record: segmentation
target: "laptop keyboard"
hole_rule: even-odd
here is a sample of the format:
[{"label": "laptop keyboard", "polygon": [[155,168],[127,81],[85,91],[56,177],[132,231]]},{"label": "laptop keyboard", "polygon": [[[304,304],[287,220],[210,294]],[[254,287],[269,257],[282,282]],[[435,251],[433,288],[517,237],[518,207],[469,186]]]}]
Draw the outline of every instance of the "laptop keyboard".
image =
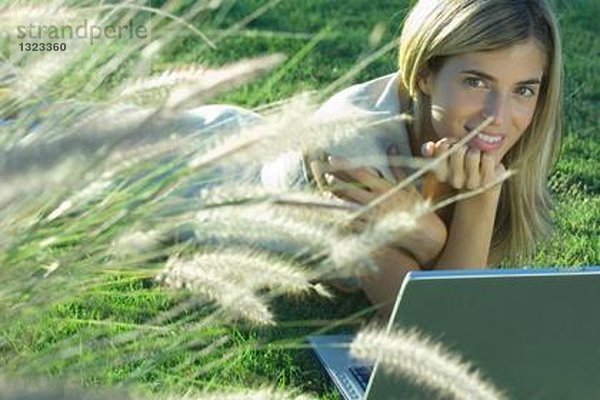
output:
[{"label": "laptop keyboard", "polygon": [[368,366],[360,365],[358,366],[350,366],[349,369],[352,374],[356,379],[359,383],[363,390],[366,390],[372,372],[373,366]]}]

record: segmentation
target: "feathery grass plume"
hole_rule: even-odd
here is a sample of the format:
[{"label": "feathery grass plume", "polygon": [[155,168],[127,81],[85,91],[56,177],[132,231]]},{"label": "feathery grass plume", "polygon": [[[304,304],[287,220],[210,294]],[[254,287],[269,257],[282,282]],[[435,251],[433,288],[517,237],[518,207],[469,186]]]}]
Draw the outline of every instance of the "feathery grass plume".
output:
[{"label": "feathery grass plume", "polygon": [[[190,202],[182,212],[162,217],[152,214],[168,201],[163,191],[183,184],[192,176],[181,168],[182,162],[194,152],[202,153],[207,134],[196,127],[172,127],[182,115],[166,108],[158,110],[136,110],[122,107],[109,97],[103,104],[64,102],[60,98],[79,91],[78,97],[103,96],[107,79],[121,80],[113,68],[123,63],[123,57],[112,59],[103,42],[97,56],[81,64],[81,77],[75,62],[91,54],[78,48],[73,58],[39,78],[28,82],[33,98],[22,103],[5,128],[11,133],[1,138],[0,172],[1,218],[2,247],[9,244],[1,253],[2,275],[10,284],[2,293],[1,309],[12,309],[2,328],[17,321],[44,329],[43,322],[71,332],[65,337],[62,332],[49,333],[37,342],[42,349],[23,356],[9,355],[9,364],[17,370],[64,374],[81,374],[82,381],[125,380],[154,373],[149,366],[161,366],[180,356],[196,338],[181,331],[194,326],[198,337],[234,318],[241,318],[261,324],[273,323],[273,317],[261,297],[253,292],[271,288],[273,293],[317,291],[321,295],[328,294],[321,286],[310,283],[302,270],[270,271],[267,267],[255,265],[253,277],[260,281],[251,291],[214,268],[207,273],[202,283],[189,288],[205,297],[194,306],[188,303],[184,313],[155,327],[145,323],[153,312],[168,314],[160,309],[162,291],[148,287],[144,279],[154,274],[156,263],[138,264],[132,256],[122,260],[112,256],[114,247],[144,253],[157,244],[157,232],[165,230],[185,213],[203,206]],[[242,62],[223,69],[227,76],[216,76],[202,88],[202,101],[256,75],[277,60],[264,58],[261,63]],[[13,66],[21,76],[27,76],[27,67],[47,64],[51,59],[35,55]],[[128,282],[143,282],[144,288],[125,297],[118,275]],[[186,355],[186,361],[177,360],[178,365],[193,359],[196,367],[220,366]],[[115,61],[92,77],[84,75],[108,60]],[[135,309],[149,295],[153,303],[150,310]],[[153,227],[140,235],[130,234],[132,227]],[[210,180],[216,177],[201,171],[199,181]],[[168,293],[179,303],[181,294]],[[223,308],[216,311],[207,298]],[[173,255],[174,249],[165,249],[163,255]],[[109,299],[97,300],[102,291]],[[20,79],[6,79],[9,86]],[[155,227],[152,223],[160,218],[164,219]],[[184,136],[173,140],[172,134]],[[190,377],[188,370],[181,376]]]},{"label": "feathery grass plume", "polygon": [[[198,237],[216,237],[220,243],[227,238],[231,239],[246,237],[248,243],[256,242],[261,238],[271,237],[276,234],[279,243],[284,243],[292,232],[291,239],[295,242],[305,239],[300,245],[292,248],[298,252],[305,245],[310,254],[328,254],[328,261],[314,270],[319,276],[356,276],[375,271],[377,267],[372,258],[372,253],[386,244],[397,243],[415,227],[415,221],[429,209],[426,205],[419,205],[413,210],[388,213],[363,229],[358,234],[348,235],[343,234],[349,211],[343,207],[349,203],[330,201],[310,192],[298,192],[295,197],[294,193],[280,197],[273,193],[273,201],[288,206],[277,209],[270,205],[254,205],[202,210],[197,215],[204,225],[211,221],[211,225],[198,226],[197,233]],[[204,190],[200,198],[216,201],[224,201],[235,204],[238,200],[236,193],[245,194],[245,187],[241,186],[231,194],[221,188]],[[277,192],[266,190],[250,190],[246,192],[261,195]],[[296,209],[289,205],[309,205],[308,210]],[[248,223],[257,224],[256,231],[248,228]],[[327,206],[334,212],[327,218]],[[281,233],[267,231],[270,228],[279,229]],[[339,205],[342,209],[335,209]]]},{"label": "feathery grass plume", "polygon": [[270,253],[251,249],[229,249],[225,248],[196,255],[191,261],[177,266],[177,274],[182,278],[187,277],[192,282],[194,273],[202,275],[206,270],[212,270],[227,277],[231,282],[246,286],[254,291],[264,288],[280,288],[289,293],[299,293],[321,289],[310,283],[312,277],[310,271],[303,268],[297,263],[288,261],[281,257],[277,257]]},{"label": "feathery grass plume", "polygon": [[[65,70],[71,68],[73,64],[77,62],[84,50],[82,43],[76,43],[71,45],[71,51],[66,53],[50,52],[34,59],[30,61],[16,60],[15,64],[26,64],[22,68],[27,70],[27,77],[16,82],[15,85],[15,97],[20,104],[25,104],[29,103],[31,98],[37,97],[42,93],[49,95],[53,94],[52,86],[55,80],[60,79],[63,75]],[[22,72],[19,76],[23,77]]]},{"label": "feathery grass plume", "polygon": [[[128,80],[110,91],[110,98],[120,98],[119,93],[128,82],[136,82],[147,73],[148,66],[155,57],[169,45],[181,41],[186,35],[193,35],[212,49],[216,49],[214,42],[199,29],[194,24],[190,23],[193,19],[206,17],[202,13],[209,13],[219,8],[221,2],[220,1],[200,2],[187,5],[177,1],[166,2],[161,9],[130,3],[119,4],[119,8],[134,10],[151,13],[153,17],[146,24],[152,34],[152,41],[140,49],[139,57],[132,68]],[[166,91],[160,89],[156,91],[144,92],[129,98],[129,100],[139,104],[157,104],[165,99]],[[109,4],[102,6],[94,7],[93,9],[114,10],[116,5]],[[181,11],[181,16],[177,15]]]},{"label": "feathery grass plume", "polygon": [[[138,165],[145,161],[153,159],[164,164],[166,156],[178,153],[192,152],[195,147],[192,142],[198,142],[200,139],[189,134],[191,127],[189,122],[186,131],[180,128],[181,136],[169,136],[176,133],[179,128],[171,125],[170,120],[156,117],[148,116],[149,111],[132,109],[128,115],[125,110],[104,112],[103,118],[97,118],[86,126],[66,127],[61,135],[50,142],[44,132],[37,132],[37,137],[26,145],[10,148],[1,152],[3,157],[0,162],[0,204],[6,205],[13,199],[31,194],[36,195],[45,192],[77,192],[77,187],[82,185],[80,200],[99,191],[90,189],[108,188],[110,184],[101,185],[97,179],[106,175],[125,176],[129,174],[120,174],[130,167]],[[144,125],[152,125],[151,129],[144,129]],[[57,130],[52,127],[48,127],[52,132]],[[116,119],[118,123],[107,122]]]},{"label": "feathery grass plume", "polygon": [[173,86],[184,83],[195,82],[202,79],[206,79],[206,72],[209,77],[215,71],[211,71],[206,67],[198,65],[189,65],[176,67],[164,71],[156,75],[145,78],[138,78],[133,82],[124,84],[122,88],[118,89],[118,94],[122,97],[129,97],[145,91],[150,91],[160,89],[167,89]]},{"label": "feathery grass plume", "polygon": [[[129,113],[111,113],[110,106],[91,107],[86,103],[83,113],[55,103],[53,99],[44,97],[46,93],[41,93],[38,99],[33,102],[31,109],[22,110],[10,123],[8,129],[21,130],[26,136],[14,135],[14,145],[3,146],[4,154],[1,158],[2,186],[0,190],[2,222],[2,233],[8,240],[2,240],[2,246],[14,241],[26,245],[27,227],[31,227],[30,233],[38,237],[36,231],[45,224],[58,222],[71,211],[84,208],[89,200],[100,196],[111,184],[104,185],[96,179],[103,174],[102,162],[115,157],[109,151],[111,146],[128,138],[130,147],[138,146],[139,141],[131,140],[131,136],[146,139],[153,131],[139,132],[149,113],[133,116]],[[50,247],[60,247],[61,243],[70,243],[69,230],[73,237],[80,233],[70,227],[82,227],[95,219],[94,213],[108,215],[108,210],[88,208],[81,224],[71,224],[59,235],[68,240],[56,240],[53,246],[40,246],[50,252]],[[89,245],[76,248],[83,252],[93,248],[94,253],[101,253],[104,249],[92,234],[87,234]],[[133,177],[132,168],[146,159],[128,159],[129,164],[120,169],[124,177]],[[99,234],[125,214],[120,211],[91,233]],[[38,59],[35,54],[28,64],[14,67],[24,70]],[[95,130],[88,125],[94,118],[98,123]],[[60,265],[77,265],[76,259],[71,262],[61,262]],[[41,113],[37,105],[44,105],[45,114]],[[150,149],[146,147],[145,155],[147,158]],[[162,155],[165,151],[160,151],[154,158]],[[49,215],[41,222],[40,216]],[[53,261],[42,265],[55,265]],[[25,121],[30,115],[34,119]],[[17,78],[9,82],[19,82]],[[169,131],[162,136],[169,136]],[[56,232],[49,230],[50,235]],[[155,127],[155,123],[147,123]],[[24,223],[24,218],[30,219]]]},{"label": "feathery grass plume", "polygon": [[[21,194],[38,189],[48,189],[47,181],[53,185],[79,181],[82,173],[102,160],[113,165],[117,160],[128,159],[130,164],[163,155],[203,147],[189,141],[198,142],[201,136],[214,135],[219,129],[223,135],[226,131],[237,127],[239,121],[234,116],[218,124],[211,124],[203,129],[198,128],[199,121],[190,114],[175,112],[167,108],[155,111],[120,106],[96,109],[88,107],[85,111],[69,109],[63,110],[63,115],[55,116],[38,129],[37,138],[25,146],[13,147],[4,152],[0,166],[0,175],[5,183],[0,189],[0,204],[5,203]],[[252,61],[237,63],[216,73],[220,78],[205,82],[203,101],[215,94],[212,90],[222,90],[225,84],[228,90],[274,65],[281,58],[277,55]],[[73,163],[82,168],[70,168],[69,182],[60,182],[67,178],[52,172],[50,167],[74,158]],[[59,130],[54,129],[61,119],[74,121],[73,125]],[[57,134],[61,135],[51,142],[47,140],[48,133]],[[30,183],[23,185],[15,185],[9,178]],[[18,121],[14,126],[18,128]],[[76,122],[75,117],[81,120]]]},{"label": "feathery grass plume", "polygon": [[282,215],[288,215],[300,218],[315,224],[326,226],[336,224],[348,215],[348,210],[356,210],[359,206],[336,197],[327,197],[311,188],[304,189],[278,189],[266,188],[262,185],[240,182],[233,184],[227,182],[222,184],[205,188],[200,191],[198,199],[203,208],[210,208],[215,206],[240,205],[264,203],[264,207],[274,211],[280,211]]},{"label": "feathery grass plume", "polygon": [[[118,91],[119,95],[124,97],[132,95],[139,92],[161,88],[169,88],[177,85],[195,83],[205,81],[204,85],[209,86],[213,84],[212,79],[222,80],[232,73],[227,73],[220,69],[216,70],[202,65],[187,65],[185,66],[178,66],[163,71],[157,74],[146,78],[138,78],[133,82],[124,84]],[[232,65],[223,67],[226,69],[235,69],[242,65],[247,66],[248,60],[242,60]]]},{"label": "feathery grass plume", "polygon": [[274,324],[273,316],[264,303],[256,294],[253,286],[232,280],[231,272],[221,270],[225,265],[218,263],[218,253],[215,260],[209,260],[209,262],[199,263],[195,259],[185,260],[177,256],[170,257],[163,272],[157,276],[156,280],[171,288],[180,289],[184,288],[201,295],[217,303],[226,313],[234,318],[241,318],[257,324],[266,325]]},{"label": "feathery grass plume", "polygon": [[[185,188],[198,172],[200,185],[229,178],[209,168],[225,161],[251,166],[257,159],[266,160],[291,149],[322,148],[353,137],[364,124],[375,124],[383,121],[349,119],[326,124],[306,117],[316,109],[308,97],[301,96],[279,108],[273,108],[262,123],[247,124],[240,135],[227,133],[227,127],[235,125],[235,117],[209,132],[193,125],[193,115],[173,109],[203,102],[276,66],[284,59],[279,54],[229,64],[218,70],[205,70],[201,75],[192,66],[189,72],[166,72],[160,78],[142,78],[130,86],[116,86],[132,98],[146,89],[169,87],[171,95],[160,109],[142,110],[116,105],[116,99],[108,97],[103,105],[60,101],[60,98],[74,94],[77,99],[93,95],[105,98],[116,93],[103,86],[113,79],[119,85],[118,69],[123,67],[125,77],[131,73],[125,67],[129,58],[135,64],[137,50],[147,57],[172,43],[169,30],[177,24],[164,24],[163,29],[153,29],[153,35],[164,41],[152,48],[140,43],[110,50],[105,42],[93,58],[88,49],[77,48],[72,57],[28,82],[27,91],[18,91],[19,79],[6,79],[19,93],[30,93],[36,97],[23,102],[10,122],[8,139],[2,138],[2,151],[0,155],[0,233],[10,239],[6,254],[0,254],[11,288],[0,295],[8,300],[2,307],[43,313],[60,300],[82,297],[65,306],[87,311],[95,306],[96,291],[105,289],[107,296],[118,296],[106,280],[110,274],[124,274],[133,283],[155,275],[156,261],[145,264],[139,253],[169,257],[165,270],[156,279],[173,288],[187,288],[195,302],[178,301],[158,315],[111,320],[117,314],[101,301],[99,307],[82,317],[66,317],[75,333],[62,341],[50,341],[22,369],[62,370],[66,374],[81,369],[93,380],[117,359],[117,368],[139,364],[115,379],[134,379],[153,373],[154,368],[195,340],[193,333],[201,334],[232,319],[246,320],[260,325],[275,323],[267,304],[270,295],[316,291],[321,297],[329,294],[311,279],[319,277],[319,270],[306,270],[281,259],[257,251],[216,250],[188,259],[175,255],[186,245],[163,248],[162,235],[200,207],[194,222],[198,238],[214,238],[218,245],[237,237],[257,247],[256,238],[297,244],[294,255],[329,252],[339,243],[338,221],[350,209],[310,193],[267,193],[265,197],[256,191],[218,199],[217,190],[205,192],[199,202],[181,201],[182,207],[168,214],[159,214],[169,206],[169,195]],[[52,59],[34,55],[15,65],[16,76],[27,77],[27,67],[44,65]],[[183,362],[208,371],[225,357],[212,364],[191,356]],[[121,12],[98,14],[100,21],[123,16]],[[136,301],[148,294],[143,291],[122,303],[145,304]],[[361,245],[372,243],[365,236],[348,238]],[[394,230],[384,224],[375,230],[390,233]],[[128,258],[112,257],[116,249]],[[97,360],[85,361],[90,352]],[[152,327],[147,318],[161,323]]]},{"label": "feathery grass plume", "polygon": [[367,236],[366,240],[374,246],[380,246],[391,243],[409,232],[415,228],[417,219],[428,212],[428,206],[419,203],[413,210],[403,210],[390,212],[375,220],[371,228],[366,231]]},{"label": "feathery grass plume", "polygon": [[490,382],[484,379],[480,372],[473,369],[473,365],[462,359],[459,355],[449,352],[441,343],[437,342],[414,329],[406,331],[402,330],[386,333],[369,328],[359,332],[351,345],[350,350],[352,355],[361,359],[379,363],[379,367],[394,374],[407,377],[420,386],[432,389],[442,395],[451,395],[453,399],[462,400],[476,399],[485,400],[504,400],[506,395]]},{"label": "feathery grass plume", "polygon": [[[235,184],[227,182],[220,185],[204,188],[199,192],[198,201],[205,207],[242,203],[248,201],[264,201],[278,192],[267,189],[261,185],[240,182]],[[278,193],[285,193],[284,190]]]},{"label": "feathery grass plume", "polygon": [[[39,97],[43,95],[54,96],[60,92],[61,96],[69,97],[67,85],[59,84],[67,75],[74,74],[73,68],[76,63],[80,68],[76,71],[80,73],[83,66],[90,63],[97,67],[102,65],[104,61],[117,53],[107,46],[95,46],[93,51],[86,41],[73,37],[72,30],[66,30],[71,34],[66,34],[63,27],[69,27],[85,25],[93,26],[101,22],[102,18],[97,14],[82,6],[63,6],[64,2],[60,1],[52,4],[28,6],[16,3],[0,12],[0,17],[10,19],[11,23],[2,26],[11,40],[11,63],[20,68],[23,72],[14,86],[13,96],[19,105],[25,105],[31,102],[31,98]],[[32,40],[59,43],[54,35],[60,35],[60,43],[65,43],[66,47],[64,51],[34,52],[17,50],[17,44],[24,39],[26,43]],[[22,27],[28,27],[28,35],[23,38]],[[47,30],[49,26],[56,27],[54,31]],[[102,54],[106,56],[101,63]]]},{"label": "feathery grass plume", "polygon": [[[338,277],[359,276],[377,271],[378,267],[372,255],[379,249],[390,244],[398,245],[407,239],[416,226],[416,222],[422,213],[426,212],[426,208],[422,205],[417,205],[415,211],[405,210],[390,212],[374,220],[356,233],[351,233],[345,236],[338,237],[331,248],[329,256],[329,263],[324,264],[324,274]],[[352,223],[352,220],[345,219],[340,225]]]},{"label": "feathery grass plume", "polygon": [[329,197],[311,187],[301,187],[294,189],[280,189],[268,188],[261,184],[242,182],[233,183],[226,181],[217,185],[209,185],[198,192],[198,200],[202,208],[198,213],[198,217],[204,219],[203,213],[210,213],[214,207],[235,206],[257,208],[257,211],[261,210],[270,218],[285,217],[296,218],[318,227],[332,227],[347,218],[349,210],[357,210],[360,206],[335,197]]},{"label": "feathery grass plume", "polygon": [[337,240],[332,247],[327,259],[322,265],[320,270],[323,276],[333,278],[338,277],[361,276],[378,271],[378,267],[370,254],[375,250],[369,243],[364,242],[362,235],[348,235]]},{"label": "feathery grass plume", "polygon": [[207,100],[250,81],[281,64],[285,59],[284,54],[272,54],[270,55],[242,60],[214,69],[201,66],[190,66],[164,71],[157,76],[146,78],[141,78],[131,83],[124,85],[117,94],[123,99],[134,98],[150,91],[159,91],[165,94],[165,108],[170,109],[182,109],[196,107],[207,102]]},{"label": "feathery grass plume", "polygon": [[223,140],[215,142],[206,152],[190,160],[190,168],[195,169],[227,163],[247,164],[259,159],[264,161],[271,160],[286,153],[302,151],[316,151],[341,143],[354,137],[359,133],[361,128],[403,119],[401,116],[385,117],[377,116],[369,118],[351,116],[330,121],[319,120],[313,116],[317,108],[312,98],[306,93],[293,98],[288,102],[273,110],[261,120],[243,127],[238,134],[228,136]]},{"label": "feathery grass plume", "polygon": [[165,108],[170,109],[188,108],[206,103],[206,98],[211,98],[230,90],[258,77],[259,75],[271,70],[282,63],[287,58],[282,54],[274,54],[247,60],[243,60],[217,70],[208,70],[202,80],[195,83],[181,84],[176,86],[170,93],[165,103]]},{"label": "feathery grass plume", "polygon": [[198,242],[215,240],[219,242],[226,241],[258,244],[264,242],[267,249],[288,253],[305,253],[327,248],[335,243],[335,230],[328,224],[326,219],[322,217],[325,213],[300,213],[294,214],[282,208],[265,203],[222,207],[213,207],[199,211],[196,215],[195,235]]},{"label": "feathery grass plume", "polygon": [[160,244],[160,233],[156,230],[150,230],[148,231],[136,231],[124,234],[117,238],[112,244],[113,247],[116,253],[123,255],[142,253],[156,249]]}]

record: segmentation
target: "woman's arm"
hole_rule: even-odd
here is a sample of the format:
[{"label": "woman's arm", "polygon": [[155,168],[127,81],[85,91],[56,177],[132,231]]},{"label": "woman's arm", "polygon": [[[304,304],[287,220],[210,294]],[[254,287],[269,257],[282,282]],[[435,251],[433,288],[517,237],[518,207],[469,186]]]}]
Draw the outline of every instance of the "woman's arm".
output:
[{"label": "woman's arm", "polygon": [[[322,190],[330,192],[342,199],[355,203],[366,205],[386,194],[395,187],[396,183],[389,182],[378,174],[373,168],[363,167],[357,168],[352,166],[343,159],[336,157],[329,157],[327,166],[317,159],[309,163],[313,175],[318,185]],[[423,214],[416,219],[413,228],[407,231],[403,231],[401,235],[389,239],[387,247],[399,249],[403,252],[410,254],[421,266],[431,266],[442,250],[447,238],[447,232],[446,227],[440,218],[432,211]],[[413,185],[409,184],[401,190],[386,198],[360,217],[360,221],[363,225],[376,220],[387,214],[395,212],[409,212],[416,211],[425,201],[422,195]],[[390,167],[398,182],[405,178],[404,173],[397,167]],[[389,151],[390,158],[396,155]]]},{"label": "woman's arm", "polygon": [[[485,268],[488,264],[489,253],[495,221],[495,217],[501,190],[501,185],[496,185],[475,196],[457,201],[448,222],[448,237],[444,248],[434,266],[435,269]],[[469,190],[480,189],[492,183],[506,171],[501,163],[496,165],[494,157],[490,154],[465,146],[457,149],[427,177],[425,187],[431,197],[436,200],[441,196],[450,196],[462,193]],[[425,156],[438,157],[446,153],[453,144],[452,140],[444,139],[436,143],[431,143],[424,148]]]},{"label": "woman's arm", "polygon": [[372,254],[373,259],[378,266],[378,270],[374,273],[361,278],[361,287],[371,303],[379,307],[378,314],[381,320],[387,322],[393,310],[394,303],[403,281],[407,273],[414,270],[420,270],[420,265],[410,254],[398,248],[383,247]]},{"label": "woman's arm", "polygon": [[[499,185],[471,198],[457,201],[448,222],[448,229],[437,215],[432,212],[421,217],[412,231],[394,240],[394,246],[386,246],[373,253],[373,259],[380,268],[377,272],[362,279],[363,290],[372,302],[383,306],[382,313],[388,316],[404,277],[409,271],[427,268],[482,268],[486,266],[494,225],[496,210],[501,189]],[[378,211],[383,213],[398,210],[405,210],[411,205],[429,199],[433,200],[459,193],[465,189],[476,189],[486,185],[504,171],[503,165],[494,166],[492,156],[471,151],[467,156],[468,148],[458,150],[440,167],[426,179],[422,197],[412,185],[378,206]],[[344,169],[343,160],[334,159],[330,167],[338,171],[330,174],[325,190],[334,188],[343,183],[360,183],[360,187],[345,186],[333,192],[336,196],[365,205],[394,187],[368,168]],[[449,144],[445,140],[436,151],[428,156],[437,156],[448,150]],[[311,165],[319,176],[323,170]]]},{"label": "woman's arm", "polygon": [[448,238],[444,248],[434,266],[435,269],[481,268],[488,266],[488,259],[494,225],[496,211],[500,193],[500,188],[494,188],[473,197],[458,201],[455,205],[448,232]]},{"label": "woman's arm", "polygon": [[[397,294],[406,274],[411,271],[429,267],[438,257],[446,242],[447,234],[446,226],[434,212],[423,214],[416,222],[414,228],[398,237],[392,238],[388,244],[374,251],[371,256],[378,268],[377,272],[361,277],[361,288],[372,303],[380,308],[378,314],[382,321],[387,321],[392,311]],[[345,200],[361,204],[368,204],[386,193],[396,185],[386,180],[371,168],[352,168],[340,158],[330,158],[328,164],[316,159],[308,162],[314,179],[321,190],[328,191]],[[396,193],[380,204],[367,215],[363,216],[365,224],[370,219],[377,218],[394,211],[408,211],[425,201],[421,193],[412,185],[407,185],[403,190]],[[398,182],[405,178],[403,173],[397,166],[390,168]],[[398,153],[390,151],[388,154],[392,157]]]},{"label": "woman's arm", "polygon": [[[443,248],[433,266],[434,269],[472,268],[484,268],[487,264],[493,230],[496,210],[500,193],[500,186],[496,186],[478,195],[457,202],[450,218],[447,240],[441,244]],[[405,276],[409,271],[423,269],[423,262],[405,249],[419,249],[425,253],[434,243],[430,242],[431,228],[421,223],[421,228],[416,230],[408,237],[403,238],[403,244],[399,246],[381,248],[372,255],[375,262],[378,266],[378,271],[361,279],[362,289],[372,303],[380,307],[378,315],[382,321],[387,321],[393,310],[394,303]],[[438,193],[452,193],[452,188],[437,182],[438,186]],[[427,220],[428,224],[433,220]]]}]

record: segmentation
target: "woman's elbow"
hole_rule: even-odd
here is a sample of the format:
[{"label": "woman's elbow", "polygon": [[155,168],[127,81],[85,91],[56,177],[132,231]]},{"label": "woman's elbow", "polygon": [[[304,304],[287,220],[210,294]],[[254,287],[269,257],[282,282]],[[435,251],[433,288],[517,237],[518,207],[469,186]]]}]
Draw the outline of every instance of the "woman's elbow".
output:
[{"label": "woman's elbow", "polygon": [[418,222],[414,230],[409,233],[408,243],[404,247],[413,254],[415,258],[423,269],[429,269],[438,257],[444,248],[447,240],[448,234],[446,226],[438,216],[432,213],[422,217]]}]

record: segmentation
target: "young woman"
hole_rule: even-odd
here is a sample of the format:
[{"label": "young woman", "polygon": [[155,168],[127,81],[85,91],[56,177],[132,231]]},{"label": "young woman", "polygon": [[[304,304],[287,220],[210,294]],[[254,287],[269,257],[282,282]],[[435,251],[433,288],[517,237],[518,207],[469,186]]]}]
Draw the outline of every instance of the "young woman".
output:
[{"label": "young woman", "polygon": [[[411,237],[398,238],[398,244],[380,249],[374,256],[379,268],[378,273],[361,278],[361,287],[375,304],[390,304],[395,298],[403,277],[408,271],[423,268],[482,268],[503,260],[518,261],[531,254],[537,241],[547,235],[550,229],[547,179],[560,147],[561,127],[562,67],[560,40],[556,20],[546,0],[420,0],[412,9],[406,19],[400,39],[399,72],[342,91],[325,104],[320,113],[324,116],[352,114],[379,115],[409,115],[411,119],[397,118],[371,127],[362,134],[376,141],[374,149],[381,154],[436,158],[454,150],[425,179],[421,188],[409,187],[377,205],[382,214],[430,198],[434,200],[476,189],[487,188],[480,193],[439,211],[421,217]],[[313,178],[322,189],[350,202],[368,204],[392,188],[404,175],[400,169],[391,166],[389,170],[355,166],[348,159],[369,147],[357,144],[352,151],[333,152],[344,157],[330,157],[326,160],[305,159],[304,171],[307,179]],[[482,123],[482,132],[461,146],[457,142]],[[508,168],[517,173],[502,184],[492,185]],[[377,129],[387,131],[388,140],[377,137]],[[263,171],[263,182],[271,180],[268,169]]]}]

